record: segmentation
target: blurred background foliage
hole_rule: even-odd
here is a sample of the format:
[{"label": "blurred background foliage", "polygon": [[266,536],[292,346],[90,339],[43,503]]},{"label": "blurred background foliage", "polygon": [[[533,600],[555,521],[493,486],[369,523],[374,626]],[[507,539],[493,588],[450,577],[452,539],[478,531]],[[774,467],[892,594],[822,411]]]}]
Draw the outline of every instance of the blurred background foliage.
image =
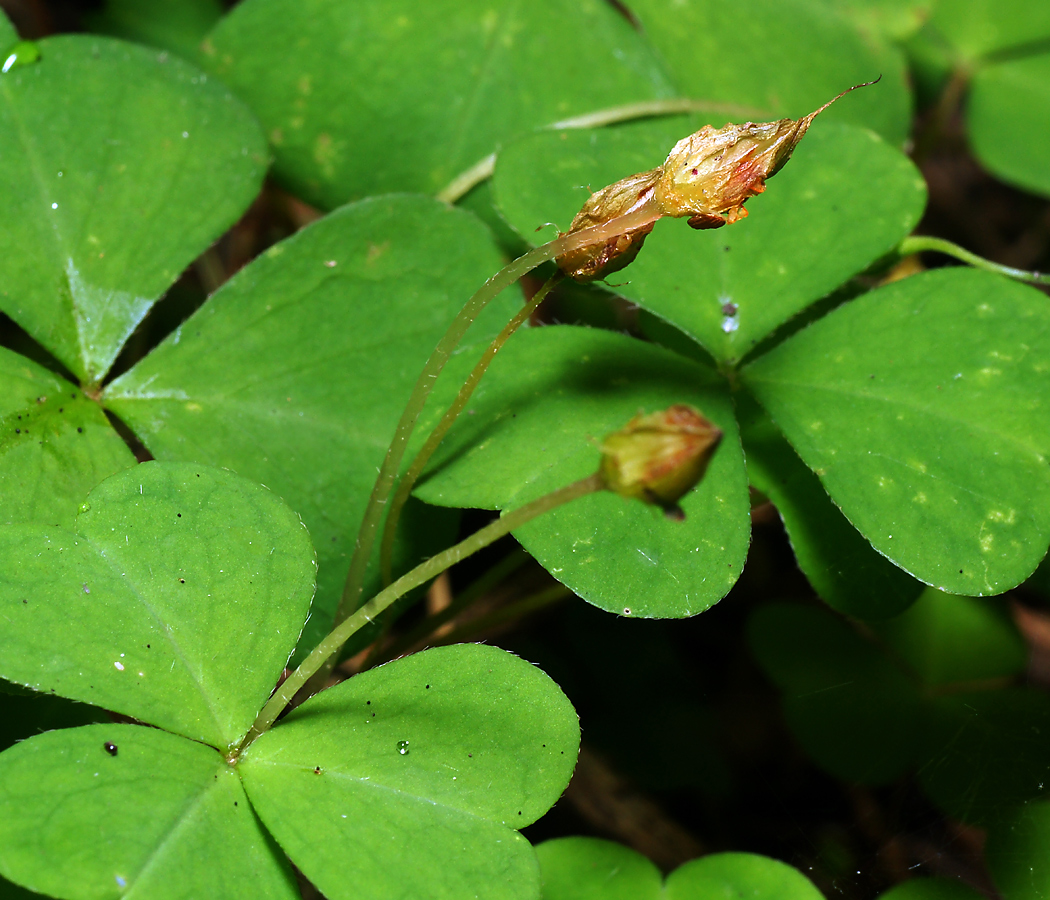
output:
[{"label": "blurred background foliage", "polygon": [[[800,570],[775,505],[753,489],[751,545],[745,570],[730,595],[702,616],[676,622],[618,618],[577,601],[508,540],[455,569],[347,670],[429,643],[466,639],[492,641],[540,665],[568,694],[584,723],[583,754],[570,789],[551,813],[525,831],[533,843],[574,834],[611,838],[644,855],[665,873],[704,853],[727,850],[767,854],[802,869],[828,897],[869,899],[899,884],[890,897],[907,900],[907,879],[930,874],[957,883],[915,897],[1050,897],[1050,832],[1043,797],[1050,769],[1050,565],[1002,597],[975,599],[925,591],[908,609],[877,622],[854,621],[824,605]],[[401,36],[383,4],[356,4],[369,38],[351,46],[339,43],[340,4],[273,0],[0,0],[23,38],[91,30],[163,48],[214,71],[248,102],[264,126],[276,161],[266,188],[240,221],[187,270],[135,332],[114,367],[118,375],[147,353],[236,271],[268,247],[345,201],[388,190],[433,192],[499,145],[549,123],[601,107],[680,94],[777,115],[801,115],[846,83],[882,73],[885,84],[828,114],[863,123],[909,153],[925,177],[930,199],[915,232],[947,238],[997,262],[1025,269],[1050,270],[1050,6],[1041,0],[752,0],[742,4],[549,0],[551,19],[535,24],[523,3],[518,27],[552,35],[519,58],[509,54],[473,109],[458,111],[461,131],[441,137],[457,89],[453,61],[445,60],[449,83],[430,100],[434,69],[460,24],[440,3],[420,31]],[[660,328],[609,288],[566,286],[543,305],[541,318],[653,336]],[[51,727],[95,721],[100,713],[64,700],[3,694],[3,746]],[[462,202],[494,227],[510,255],[522,244],[495,211],[488,184],[480,184]],[[47,363],[46,353],[5,316],[1,319],[0,344]],[[409,66],[416,73],[378,109],[368,96],[369,86]],[[587,78],[588,69],[606,70],[609,46],[617,46],[619,80]],[[489,514],[467,513],[460,528],[474,529]],[[253,17],[262,10],[282,27],[265,30]],[[945,262],[930,256],[905,261],[913,269]]]}]

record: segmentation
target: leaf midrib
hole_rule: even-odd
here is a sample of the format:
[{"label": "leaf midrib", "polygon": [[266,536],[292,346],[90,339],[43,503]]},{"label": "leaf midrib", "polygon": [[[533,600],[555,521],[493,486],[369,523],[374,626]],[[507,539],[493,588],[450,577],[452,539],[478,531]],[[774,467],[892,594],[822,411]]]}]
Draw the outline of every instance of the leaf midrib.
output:
[{"label": "leaf midrib", "polygon": [[113,549],[102,547],[93,540],[79,531],[72,532],[95,551],[98,558],[104,561],[111,571],[119,575],[122,583],[127,585],[129,590],[158,625],[160,631],[165,637],[175,655],[190,676],[193,683],[197,688],[217,730],[217,736],[221,742],[224,738],[224,729],[219,719],[218,712],[203,684],[198,677],[172,631],[167,627],[167,623],[143,594],[137,582],[125,572],[118,571],[121,567],[116,564],[116,560],[109,557],[106,552]]}]

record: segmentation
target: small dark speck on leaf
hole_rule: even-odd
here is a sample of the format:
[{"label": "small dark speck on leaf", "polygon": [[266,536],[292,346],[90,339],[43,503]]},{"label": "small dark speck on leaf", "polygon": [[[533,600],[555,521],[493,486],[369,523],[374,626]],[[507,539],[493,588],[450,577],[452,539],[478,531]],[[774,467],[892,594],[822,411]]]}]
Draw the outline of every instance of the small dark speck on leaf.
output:
[{"label": "small dark speck on leaf", "polygon": [[150,649],[151,644],[147,644],[146,647],[148,649]]},{"label": "small dark speck on leaf", "polygon": [[177,513],[177,517],[181,517],[181,513]]},{"label": "small dark speck on leaf", "polygon": [[58,413],[62,413],[64,412],[64,408],[60,407],[58,411],[60,412]]},{"label": "small dark speck on leaf", "polygon": [[234,801],[233,804],[236,808],[238,805],[238,801]]},{"label": "small dark speck on leaf", "polygon": [[522,812],[520,811],[519,810],[517,814],[520,816],[522,815]]},{"label": "small dark speck on leaf", "polygon": [[314,774],[320,775],[322,771],[320,766],[318,766],[314,768]]},{"label": "small dark speck on leaf", "polygon": [[963,570],[961,568],[959,571],[959,574],[963,574]]},{"label": "small dark speck on leaf", "polygon": [[180,583],[185,584],[185,579],[179,578]]},{"label": "small dark speck on leaf", "polygon": [[77,430],[78,433],[83,433],[83,429],[82,427],[78,427]]},{"label": "small dark speck on leaf", "polygon": [[468,758],[472,758],[472,753],[468,753]]},{"label": "small dark speck on leaf", "polygon": [[103,745],[106,752],[111,756],[116,757],[118,753],[118,749],[117,745],[107,740]]},{"label": "small dark speck on leaf", "polygon": [[430,684],[426,684],[425,687],[425,689],[430,689]]},{"label": "small dark speck on leaf", "polygon": [[21,433],[21,429],[16,428],[15,431],[16,434],[20,434]]},{"label": "small dark speck on leaf", "polygon": [[27,604],[28,602],[28,600],[26,599],[24,599],[22,600],[23,604]]},{"label": "small dark speck on leaf", "polygon": [[873,374],[872,374],[868,377],[871,379],[875,379],[875,375]]}]

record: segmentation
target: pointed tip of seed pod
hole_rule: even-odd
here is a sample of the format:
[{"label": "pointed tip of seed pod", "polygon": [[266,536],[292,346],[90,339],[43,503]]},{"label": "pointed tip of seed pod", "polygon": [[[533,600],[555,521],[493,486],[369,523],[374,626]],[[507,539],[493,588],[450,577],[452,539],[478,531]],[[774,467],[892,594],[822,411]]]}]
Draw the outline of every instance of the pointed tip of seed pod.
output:
[{"label": "pointed tip of seed pod", "polygon": [[669,519],[680,520],[685,516],[677,502],[701,480],[722,436],[722,432],[693,407],[678,403],[665,410],[635,417],[623,428],[607,436],[601,444],[602,456],[601,472],[606,488],[627,498],[637,499],[662,508]]}]

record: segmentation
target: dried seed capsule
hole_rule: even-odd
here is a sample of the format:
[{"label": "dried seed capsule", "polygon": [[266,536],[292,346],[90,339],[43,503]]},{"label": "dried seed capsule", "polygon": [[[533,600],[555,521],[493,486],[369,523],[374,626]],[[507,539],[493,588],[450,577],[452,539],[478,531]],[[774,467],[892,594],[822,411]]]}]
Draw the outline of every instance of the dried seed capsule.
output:
[{"label": "dried seed capsule", "polygon": [[746,218],[745,201],[765,190],[765,181],[781,169],[816,117],[847,92],[866,85],[855,85],[805,117],[762,123],[730,124],[717,129],[708,125],[677,143],[661,167],[625,178],[591,195],[565,234],[572,234],[630,213],[648,209],[653,217],[647,222],[596,244],[587,245],[556,258],[560,269],[579,282],[600,279],[631,264],[655,223],[661,216],[688,217],[688,225],[698,229],[716,228]]},{"label": "dried seed capsule", "polygon": [[660,506],[672,518],[682,518],[677,502],[701,480],[722,436],[722,432],[693,407],[677,403],[665,410],[635,417],[622,429],[607,436],[602,443],[601,473],[607,488],[623,496]]},{"label": "dried seed capsule", "polygon": [[[662,214],[654,207],[654,218],[646,225],[620,234],[602,243],[585,246],[558,258],[557,263],[564,272],[579,282],[587,282],[600,279],[627,266],[637,256],[647,235],[651,232],[655,222]],[[654,187],[664,171],[662,167],[647,172],[636,174],[610,185],[591,195],[581,210],[574,218],[568,233],[574,233],[593,226],[602,224],[612,219],[653,205]]]}]

